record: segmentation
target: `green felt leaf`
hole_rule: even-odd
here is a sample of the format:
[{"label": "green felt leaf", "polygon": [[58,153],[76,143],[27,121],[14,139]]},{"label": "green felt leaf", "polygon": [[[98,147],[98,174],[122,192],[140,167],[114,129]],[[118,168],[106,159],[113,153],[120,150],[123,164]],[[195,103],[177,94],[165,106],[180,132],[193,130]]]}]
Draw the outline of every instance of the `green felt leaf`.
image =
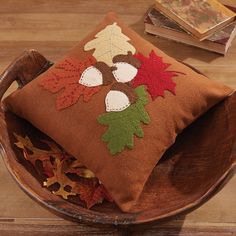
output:
[{"label": "green felt leaf", "polygon": [[118,112],[111,112],[103,114],[98,117],[98,122],[104,125],[108,125],[109,127],[105,134],[102,136],[102,140],[108,143],[108,147],[112,155],[116,154],[124,150],[125,146],[132,150],[134,143],[133,136],[135,135],[141,138],[145,135],[139,123],[149,124],[150,120],[149,116],[144,107],[148,102],[147,94],[144,86],[140,86],[135,89],[135,91],[138,96],[136,103],[132,104],[126,109],[122,111]]}]

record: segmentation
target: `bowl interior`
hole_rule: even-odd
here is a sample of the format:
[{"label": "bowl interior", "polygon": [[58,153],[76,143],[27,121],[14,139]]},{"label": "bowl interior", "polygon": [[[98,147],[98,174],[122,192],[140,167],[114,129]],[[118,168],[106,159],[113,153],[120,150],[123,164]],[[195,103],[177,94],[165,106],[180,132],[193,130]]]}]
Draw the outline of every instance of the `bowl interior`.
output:
[{"label": "bowl interior", "polygon": [[121,212],[115,204],[105,202],[88,210],[77,204],[64,200],[42,187],[42,179],[37,173],[32,165],[24,159],[21,151],[14,145],[15,139],[13,135],[14,132],[22,136],[28,135],[36,145],[41,139],[50,139],[34,127],[29,123],[9,112],[5,112],[1,111],[0,116],[1,139],[2,153],[6,164],[11,173],[21,187],[25,191],[32,197],[50,209],[59,214],[74,220],[83,220],[91,222],[109,223],[116,224],[128,224],[146,222],[154,220],[161,219],[171,216],[200,204],[207,198],[213,194],[214,190],[222,184],[235,165],[236,159],[236,150],[235,146],[236,130],[236,93],[214,107],[183,131],[178,137],[175,143],[164,155],[159,163],[154,169],[137,204],[133,208],[133,213],[126,214]]}]

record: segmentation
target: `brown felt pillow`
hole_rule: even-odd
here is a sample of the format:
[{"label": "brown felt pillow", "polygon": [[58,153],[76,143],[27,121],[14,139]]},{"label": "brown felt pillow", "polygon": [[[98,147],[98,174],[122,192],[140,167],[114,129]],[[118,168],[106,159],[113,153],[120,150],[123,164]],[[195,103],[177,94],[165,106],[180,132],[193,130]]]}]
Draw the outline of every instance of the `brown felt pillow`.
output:
[{"label": "brown felt pillow", "polygon": [[69,52],[66,56],[47,71],[21,89],[17,90],[5,99],[6,106],[15,113],[31,122],[35,126],[48,135],[95,173],[105,186],[119,207],[124,211],[132,211],[132,206],[137,200],[148,178],[165,151],[174,143],[177,134],[208,109],[232,93],[232,89],[217,83],[199,74],[167,55],[139,36],[120,21],[114,13],[109,13],[96,29]]}]

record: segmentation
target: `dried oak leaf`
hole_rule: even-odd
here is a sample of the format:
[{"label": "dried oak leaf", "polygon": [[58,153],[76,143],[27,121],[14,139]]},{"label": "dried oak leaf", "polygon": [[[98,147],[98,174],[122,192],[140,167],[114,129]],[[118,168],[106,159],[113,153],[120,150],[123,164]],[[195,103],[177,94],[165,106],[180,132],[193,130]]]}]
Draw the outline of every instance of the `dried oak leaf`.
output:
[{"label": "dried oak leaf", "polygon": [[88,209],[95,205],[99,203],[102,203],[104,199],[105,199],[110,202],[114,202],[112,198],[102,184],[100,184],[96,178],[91,178],[93,179],[85,179],[78,184],[73,190],[77,193],[79,194],[81,200],[84,201]]},{"label": "dried oak leaf", "polygon": [[[20,135],[14,134],[17,140],[15,144],[18,148],[22,149],[25,159],[31,162],[35,166],[37,160],[42,161],[43,165],[44,175],[45,173],[48,177],[44,183],[44,187],[49,187],[57,183],[59,186],[57,190],[52,191],[53,194],[60,196],[65,199],[68,199],[69,196],[73,196],[78,195],[82,201],[84,201],[88,209],[89,208],[98,203],[100,203],[105,199],[108,201],[113,201],[109,194],[104,187],[95,176],[93,172],[89,170],[80,163],[78,159],[76,159],[63,151],[53,142],[47,141],[41,141],[47,144],[50,150],[43,150],[38,148],[34,146],[29,137],[21,137]],[[68,173],[76,174],[79,178],[75,181],[71,180],[67,175]]]},{"label": "dried oak leaf", "polygon": [[54,184],[58,183],[59,185],[59,189],[55,191],[53,191],[54,194],[63,197],[64,199],[68,199],[68,196],[72,195],[76,195],[77,194],[72,191],[67,191],[65,187],[70,186],[72,190],[73,188],[76,184],[77,183],[73,181],[68,178],[65,174],[65,170],[67,167],[65,164],[66,159],[61,160],[57,159],[55,161],[55,166],[53,169],[53,176],[49,178],[44,182],[44,186],[49,187]]},{"label": "dried oak leaf", "polygon": [[63,158],[62,151],[55,143],[47,141],[47,140],[42,141],[42,143],[46,143],[49,148],[49,150],[43,150],[38,148],[34,146],[29,138],[30,137],[21,137],[21,136],[14,133],[14,135],[17,140],[15,144],[18,148],[22,149],[25,159],[29,161],[33,166],[35,166],[37,160],[41,161],[43,166],[44,174],[49,177],[53,176],[53,165],[51,161],[51,158],[57,159],[61,159]]},{"label": "dried oak leaf", "polygon": [[172,64],[164,63],[162,59],[162,58],[156,55],[154,51],[151,51],[148,58],[144,56],[140,53],[133,55],[141,62],[141,66],[138,70],[138,72],[136,76],[131,83],[133,87],[137,87],[141,85],[145,85],[147,86],[147,90],[151,96],[153,101],[154,100],[159,96],[160,96],[164,97],[164,93],[166,89],[167,90],[175,95],[175,90],[176,84],[173,82],[172,77],[177,76],[184,73],[180,72],[172,71],[167,70],[171,65]]},{"label": "dried oak leaf", "polygon": [[62,91],[58,96],[56,100],[56,109],[61,110],[68,107],[73,105],[78,102],[81,95],[84,102],[88,102],[94,94],[100,90],[100,86],[92,87],[88,87],[83,85],[78,82],[80,78],[85,69],[94,64],[95,64],[96,60],[93,56],[88,56],[84,61],[80,61],[74,58],[66,58],[61,62],[57,64],[47,72],[47,74],[39,81],[39,85],[45,89],[53,93],[57,93]]},{"label": "dried oak leaf", "polygon": [[[87,178],[80,178],[80,179],[76,181],[72,181],[66,174],[67,173],[71,173],[71,168],[69,163],[69,166],[66,158],[62,160],[56,160],[56,165],[53,172],[54,176],[50,178],[49,178],[44,182],[44,186],[48,187],[56,183],[60,184],[59,185],[59,189],[57,191],[53,191],[54,194],[63,197],[64,199],[68,199],[68,196],[77,195],[78,195],[81,200],[85,202],[87,208],[90,208],[96,204],[100,203],[105,199],[109,201],[112,201],[112,199],[108,193],[103,186],[99,183],[98,179],[93,177]],[[70,191],[69,191],[65,188],[69,186],[70,187]]]}]

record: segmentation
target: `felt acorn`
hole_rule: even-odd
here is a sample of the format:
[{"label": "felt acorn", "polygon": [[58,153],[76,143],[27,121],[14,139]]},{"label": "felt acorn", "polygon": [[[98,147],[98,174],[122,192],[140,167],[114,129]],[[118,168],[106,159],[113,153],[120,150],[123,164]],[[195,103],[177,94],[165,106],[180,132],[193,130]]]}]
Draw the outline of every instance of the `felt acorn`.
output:
[{"label": "felt acorn", "polygon": [[137,75],[138,69],[141,65],[140,61],[134,57],[133,56],[131,52],[129,50],[128,54],[124,55],[122,54],[118,55],[113,58],[113,63],[112,72],[114,76],[118,83],[119,82],[126,83],[131,81]]},{"label": "felt acorn", "polygon": [[88,87],[93,87],[101,85],[108,85],[112,83],[113,77],[112,71],[111,69],[106,63],[102,62],[98,62],[92,66],[88,67],[81,75],[79,82],[81,84]]},{"label": "felt acorn", "polygon": [[112,85],[111,89],[106,96],[105,101],[106,107],[106,111],[109,112],[115,111],[116,112],[123,111],[136,101],[137,97],[133,89],[129,86],[127,84],[121,83],[120,84],[119,82]]}]

